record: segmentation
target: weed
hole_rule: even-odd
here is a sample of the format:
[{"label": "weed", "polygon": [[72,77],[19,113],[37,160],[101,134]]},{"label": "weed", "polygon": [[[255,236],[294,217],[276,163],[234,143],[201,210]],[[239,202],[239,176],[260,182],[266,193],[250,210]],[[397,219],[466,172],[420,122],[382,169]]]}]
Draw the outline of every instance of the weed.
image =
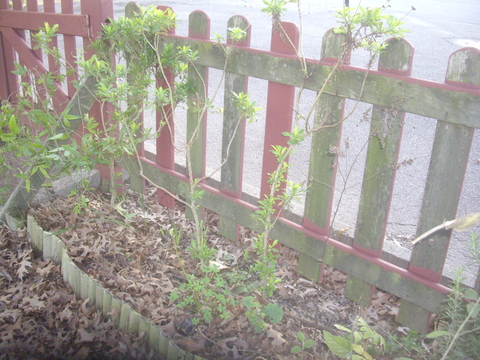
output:
[{"label": "weed", "polygon": [[247,309],[246,314],[249,321],[253,328],[256,333],[260,333],[264,331],[267,327],[267,321],[274,324],[280,322],[283,318],[283,309],[278,305],[273,303],[269,303],[265,306],[260,303],[254,296],[248,296],[243,299],[242,303]]},{"label": "weed", "polygon": [[303,332],[299,331],[298,333],[297,331],[297,339],[300,341],[301,345],[295,345],[295,346],[291,348],[290,353],[293,354],[299,354],[303,352],[304,350],[312,348],[315,344],[315,341],[312,339],[306,339],[305,335]]}]

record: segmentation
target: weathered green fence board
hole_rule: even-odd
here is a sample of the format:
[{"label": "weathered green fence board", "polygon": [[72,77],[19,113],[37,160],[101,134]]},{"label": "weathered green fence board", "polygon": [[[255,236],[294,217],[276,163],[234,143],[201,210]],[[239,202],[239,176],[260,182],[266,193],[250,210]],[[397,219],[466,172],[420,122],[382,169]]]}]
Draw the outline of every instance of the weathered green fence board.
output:
[{"label": "weathered green fence board", "polygon": [[[222,140],[222,148],[221,187],[223,191],[240,198],[242,193],[242,178],[243,172],[245,124],[246,120],[238,110],[234,100],[234,94],[244,93],[248,93],[248,77],[229,72],[225,72],[225,76],[223,129]],[[233,240],[238,239],[238,226],[236,222],[223,214],[220,214],[219,225],[219,233],[224,236]],[[251,30],[251,25],[246,19],[240,16],[235,16],[230,18],[227,26],[229,28],[238,27],[246,32],[246,36],[244,40],[235,44],[235,46],[250,46]],[[230,57],[227,61],[236,61],[235,57]],[[231,38],[228,43],[232,43]],[[226,47],[226,52],[230,49]]]},{"label": "weathered green fence board", "polygon": [[[379,257],[381,255],[392,195],[395,176],[395,170],[400,149],[400,144],[405,113],[397,110],[398,104],[392,103],[389,108],[373,107],[363,180],[354,238],[353,247]],[[413,47],[403,39],[390,39],[387,48],[380,56],[378,66],[382,71],[399,73],[403,75],[410,75],[413,58]],[[346,285],[345,296],[368,307],[375,288],[354,276],[348,276]]]},{"label": "weathered green fence board", "polygon": [[150,330],[150,323],[145,317],[141,316],[140,318],[139,325],[139,334],[143,333],[144,334],[143,337],[148,340],[151,337],[149,336]]},{"label": "weathered green fence board", "polygon": [[54,250],[52,260],[57,264],[61,264],[63,252],[64,252],[65,245],[64,244],[59,238],[56,238],[56,246]]},{"label": "weathered green fence board", "polygon": [[[344,113],[345,99],[340,97],[325,93],[317,94],[319,97],[315,106],[312,140],[309,166],[308,185],[308,193],[306,198],[303,225],[328,236],[330,231],[330,223],[337,167],[335,155],[331,154],[331,149],[340,145],[340,138]],[[323,36],[321,58],[329,58],[342,63],[349,58],[350,54],[344,49],[345,36],[335,34],[332,29]],[[319,280],[321,263],[305,254],[299,258],[299,272],[311,279],[313,275]]]},{"label": "weathered green fence board", "polygon": [[[329,249],[325,255],[325,263],[332,266],[345,273],[357,276],[362,280],[400,297],[410,299],[418,304],[422,304],[432,311],[438,312],[444,299],[445,295],[431,289],[408,278],[403,278],[391,269],[386,269],[376,265],[372,265],[366,260],[337,249],[333,245],[328,245]],[[322,260],[324,252],[325,243],[312,236],[308,235],[283,221],[278,221],[272,231],[270,236],[279,240],[279,242],[290,247],[299,253],[308,255],[312,259]],[[253,207],[249,209],[242,205],[233,202],[213,192],[206,191],[201,200],[201,205],[217,213],[228,212],[242,225],[257,231],[261,231],[261,224],[256,220]],[[189,189],[179,184],[183,183],[172,175],[163,172],[150,163],[142,163],[146,175],[161,185],[169,184],[173,186],[166,189],[182,196]],[[364,271],[371,266],[376,269],[373,274]]]},{"label": "weathered green fence board", "polygon": [[446,298],[446,295],[430,288],[396,272],[392,271],[353,254],[339,249],[329,244],[328,243],[325,255],[324,263],[350,275],[354,275],[367,283],[384,290],[389,293],[412,302],[427,309],[432,312],[439,313]]},{"label": "weathered green fence board", "polygon": [[160,353],[165,353],[161,347],[160,346],[160,334],[161,330],[159,326],[156,325],[151,322],[150,325],[149,335],[148,342],[151,347],[156,350],[162,352]]},{"label": "weathered green fence board", "polygon": [[[194,177],[203,177],[205,174],[205,162],[206,130],[207,113],[205,107],[208,95],[206,85],[208,82],[208,68],[204,66],[189,66],[188,75],[191,82],[196,90],[196,94],[190,95],[188,100],[187,123],[187,143],[191,145],[190,153],[191,161],[192,162],[186,166],[190,166]],[[189,21],[189,34],[193,37],[203,39],[209,39],[210,35],[209,19],[203,11],[196,11],[190,14]]]},{"label": "weathered green fence board", "polygon": [[[446,220],[455,218],[474,133],[474,129],[460,125],[453,124],[443,121],[438,121],[435,136],[419,220],[417,230],[417,236],[442,223]],[[415,245],[410,259],[409,270],[435,281],[440,281],[452,231],[440,230],[428,238]],[[470,84],[475,81],[473,85],[480,86],[480,53],[471,49],[462,49],[451,56],[447,70],[447,81],[460,83],[465,80]],[[430,318],[424,304],[416,304],[423,308],[414,310],[414,305],[402,302],[398,319],[403,322],[414,322],[417,318]],[[416,331],[427,332],[428,324],[421,323]],[[423,312],[423,316],[418,315]],[[416,318],[411,315],[415,314]]]},{"label": "weathered green fence board", "polygon": [[44,259],[51,259],[53,256],[53,234],[48,232],[44,232],[43,241],[43,251]]},{"label": "weathered green fence board", "polygon": [[181,354],[180,352],[180,348],[175,344],[173,342],[169,342],[167,358],[167,360],[177,360]]},{"label": "weathered green fence board", "polygon": [[[174,145],[175,141],[175,129],[174,108],[171,103],[161,108],[157,108],[156,113],[156,128],[159,132],[159,136],[156,140],[156,162],[170,169],[175,169],[175,149]],[[156,80],[156,87],[166,89],[170,88],[175,81],[173,72],[168,68],[159,69],[159,74],[163,74],[163,77],[159,75]],[[157,189],[157,199],[158,203],[172,210],[175,208],[175,198],[159,189]],[[164,11],[174,11],[170,6],[157,6],[157,9]],[[175,26],[168,30],[169,35],[175,34]]]},{"label": "weathered green fence board", "polygon": [[[455,92],[450,91],[446,88],[419,79],[385,75],[372,70],[365,82],[365,72],[357,68],[347,66],[339,70],[337,75],[325,89],[326,93],[356,100],[362,95],[361,101],[384,107],[391,107],[391,98],[406,99],[399,105],[398,110],[472,127],[480,127],[480,120],[478,116],[480,112],[480,91],[473,89]],[[308,73],[311,74],[306,82],[298,59],[282,58],[260,51],[250,51],[235,47],[234,51],[237,61],[228,64],[227,71],[271,81],[275,81],[298,87],[302,86],[310,90],[319,91],[330,71],[330,66],[321,65],[308,61]],[[202,42],[181,38],[165,38],[165,45],[172,42],[182,45],[190,45],[194,49],[199,51],[197,64],[223,70],[225,63],[225,55],[223,50],[212,42]],[[281,72],[273,70],[278,68],[282,68]],[[384,93],[385,88],[390,91]]]},{"label": "weathered green fence board", "polygon": [[[205,175],[206,153],[206,146],[207,106],[208,89],[206,85],[208,82],[208,67],[197,65],[189,65],[188,70],[188,74],[189,80],[196,90],[196,93],[189,96],[188,100],[186,140],[189,150],[186,155],[187,167],[187,173],[191,171],[193,178],[203,178]],[[189,36],[200,39],[209,39],[210,35],[210,22],[208,16],[202,11],[193,11],[189,17]],[[187,216],[193,220],[192,208],[187,208]],[[198,209],[199,213],[198,215],[201,219],[201,209]]]},{"label": "weathered green fence board", "polygon": [[32,245],[33,250],[36,256],[40,255],[38,254],[43,254],[43,229],[41,229],[35,221],[33,217],[29,215],[28,217],[27,215],[27,225],[28,233],[30,237]]},{"label": "weathered green fence board", "polygon": [[[237,203],[212,191],[206,191],[203,196],[198,202],[202,206],[218,214],[226,213],[238,223],[255,231],[262,232],[262,226],[255,214],[256,207],[246,203]],[[279,221],[271,231],[271,236],[276,238],[284,245],[288,246],[297,251],[306,254],[318,260],[322,258],[324,243],[300,230],[288,225],[283,221]],[[144,174],[156,184],[184,198],[189,198],[189,189],[187,184],[171,174],[166,173],[159,169],[151,163],[143,162],[142,166]],[[139,165],[131,161],[130,165],[134,173],[140,173]]]}]

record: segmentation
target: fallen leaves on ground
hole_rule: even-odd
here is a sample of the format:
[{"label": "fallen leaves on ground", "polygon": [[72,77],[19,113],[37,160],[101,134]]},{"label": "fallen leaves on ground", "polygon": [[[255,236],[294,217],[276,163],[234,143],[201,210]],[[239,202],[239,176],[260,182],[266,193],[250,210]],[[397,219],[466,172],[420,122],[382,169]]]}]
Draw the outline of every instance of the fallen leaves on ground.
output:
[{"label": "fallen leaves on ground", "polygon": [[128,333],[119,331],[110,320],[104,318],[95,308],[87,306],[88,300],[77,299],[73,293],[63,281],[58,266],[50,261],[43,261],[39,258],[35,258],[25,231],[13,232],[0,224],[0,359],[70,359],[75,360],[92,359],[152,359],[153,355],[140,338]]},{"label": "fallen leaves on ground", "polygon": [[[290,353],[291,348],[300,344],[296,333],[301,330],[307,338],[317,340],[314,348],[303,351],[302,358],[335,359],[326,350],[321,335],[325,329],[338,334],[335,323],[350,327],[358,316],[362,316],[374,325],[381,322],[382,326],[395,326],[392,320],[398,306],[398,299],[380,292],[370,309],[363,309],[343,296],[346,275],[326,266],[324,280],[320,285],[301,277],[297,272],[298,254],[286,247],[281,247],[276,276],[282,279],[271,301],[284,309],[283,320],[276,324],[268,324],[268,328],[260,334],[254,332],[248,320],[241,302],[243,296],[232,293],[238,304],[229,308],[231,319],[225,320],[215,317],[208,323],[192,324],[192,320],[197,314],[193,310],[177,308],[176,303],[170,300],[169,295],[185,282],[185,274],[182,269],[193,274],[198,273],[198,265],[186,250],[190,243],[193,225],[184,215],[182,207],[178,205],[174,212],[156,204],[155,189],[149,189],[150,193],[144,199],[145,207],[143,212],[133,192],[129,193],[119,208],[115,209],[98,193],[89,194],[89,205],[78,214],[72,211],[76,204],[75,199],[58,199],[49,204],[41,205],[30,211],[43,229],[50,232],[58,232],[58,236],[65,242],[70,256],[81,269],[94,278],[117,297],[129,303],[133,309],[160,327],[171,339],[188,352],[197,354],[210,359],[273,359],[291,360],[299,358]],[[207,212],[206,223],[209,228],[209,245],[217,249],[215,261],[224,266],[223,272],[233,268],[246,269],[251,265],[243,256],[245,250],[251,246],[253,234],[250,230],[242,229],[242,240],[237,242],[226,239],[217,234],[218,216]],[[95,328],[77,327],[71,330],[76,336],[67,341],[79,340],[75,351],[87,351],[82,349],[92,343],[90,334],[97,334]],[[55,311],[55,316],[65,323],[65,318],[75,317],[82,308],[79,300]],[[24,256],[10,275],[12,281],[28,274],[43,270],[34,270],[21,261],[26,258],[31,259],[22,250],[19,255]],[[179,248],[176,250],[168,231],[174,226],[182,231]],[[30,308],[39,309],[45,297],[32,298]],[[89,321],[90,326],[107,326],[108,322]],[[43,278],[51,276],[43,271]]]}]

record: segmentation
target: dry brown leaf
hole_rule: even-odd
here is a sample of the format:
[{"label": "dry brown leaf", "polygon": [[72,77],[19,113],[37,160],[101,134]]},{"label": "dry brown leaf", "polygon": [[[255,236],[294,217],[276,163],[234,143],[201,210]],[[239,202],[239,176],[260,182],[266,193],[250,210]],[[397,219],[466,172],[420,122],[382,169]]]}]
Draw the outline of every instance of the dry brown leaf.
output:
[{"label": "dry brown leaf", "polygon": [[189,353],[196,353],[196,354],[205,352],[205,347],[204,345],[205,341],[203,337],[197,336],[193,336],[195,337],[186,337],[179,339],[176,340],[177,345],[178,345],[183,349]]},{"label": "dry brown leaf", "polygon": [[20,265],[16,272],[18,279],[22,280],[27,276],[29,272],[28,268],[32,268],[32,264],[30,258],[28,257],[24,257],[22,261],[21,261],[19,265]]},{"label": "dry brown leaf", "polygon": [[266,332],[268,337],[273,339],[271,343],[273,346],[278,347],[282,346],[286,341],[283,337],[283,334],[277,331],[270,327]]},{"label": "dry brown leaf", "polygon": [[32,295],[32,297],[27,296],[22,299],[22,305],[26,307],[38,308],[41,309],[45,307],[45,302],[40,300],[38,295]]},{"label": "dry brown leaf", "polygon": [[79,328],[77,331],[77,335],[78,333],[79,337],[78,341],[82,343],[88,343],[94,341],[96,337],[96,334],[94,333],[89,333],[86,329],[82,328]]}]

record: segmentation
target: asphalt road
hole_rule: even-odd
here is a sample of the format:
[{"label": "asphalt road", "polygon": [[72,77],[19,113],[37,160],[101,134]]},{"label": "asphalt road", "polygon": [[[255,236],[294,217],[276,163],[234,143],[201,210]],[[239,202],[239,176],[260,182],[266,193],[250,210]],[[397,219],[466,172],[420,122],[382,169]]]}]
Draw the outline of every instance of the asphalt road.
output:
[{"label": "asphalt road", "polygon": [[[449,56],[458,49],[468,46],[480,48],[480,3],[476,0],[392,0],[385,12],[401,18],[407,14],[403,27],[410,31],[405,37],[415,48],[412,76],[438,82],[444,81]],[[390,213],[385,250],[409,258],[408,243],[414,236],[434,134],[435,120],[408,114],[405,121],[400,160],[415,159],[411,166],[402,168],[397,172],[396,185]],[[269,49],[271,21],[267,14],[260,11],[264,6],[262,0],[165,0],[161,1],[139,0],[141,6],[167,5],[172,7],[178,15],[179,22],[177,34],[186,35],[189,12],[199,9],[205,11],[211,18],[211,33],[225,34],[227,20],[234,15],[244,15],[252,24],[252,48]],[[347,228],[355,225],[363,167],[362,155],[355,163],[353,158],[363,146],[368,129],[368,124],[359,122],[362,112],[368,107],[360,105],[359,112],[345,123],[343,136],[350,139],[350,148],[348,154],[339,165],[339,191],[342,186],[342,179],[353,165],[353,170],[340,203],[336,227]],[[329,29],[336,26],[335,9],[343,5],[343,0],[302,0],[301,4],[303,31],[303,48],[306,56],[318,59],[323,35]],[[245,165],[244,190],[254,195],[259,195],[260,173],[263,144],[263,111],[257,123],[247,125],[246,156],[248,160]],[[475,160],[480,159],[480,131],[476,130],[475,136],[458,215],[480,211],[480,166]],[[213,113],[209,117],[207,166],[213,168],[220,162],[221,140],[221,115]],[[447,260],[445,274],[451,276],[455,267],[466,264],[468,252],[466,245],[471,233],[453,236]],[[292,167],[289,177],[297,182],[307,179],[309,143],[305,143],[292,158]],[[267,82],[250,78],[251,98],[261,106],[265,105]],[[296,4],[289,4],[284,20],[300,24]],[[353,55],[352,65],[366,66],[366,56],[360,52]],[[385,0],[363,0],[362,6],[375,7],[385,5]],[[308,111],[314,93],[306,94],[301,111]],[[114,1],[116,16],[122,15],[126,2]],[[217,85],[221,75],[217,70],[210,73],[210,82]],[[223,95],[220,91],[214,104],[221,110]],[[478,269],[468,268],[467,275],[470,279],[477,273]],[[359,0],[350,0],[350,6],[358,6]],[[301,202],[294,208],[301,214]],[[177,160],[182,164],[182,155],[178,153]],[[185,113],[179,108],[178,117]],[[179,130],[184,126],[180,121]],[[416,10],[411,12],[412,4]]]}]

